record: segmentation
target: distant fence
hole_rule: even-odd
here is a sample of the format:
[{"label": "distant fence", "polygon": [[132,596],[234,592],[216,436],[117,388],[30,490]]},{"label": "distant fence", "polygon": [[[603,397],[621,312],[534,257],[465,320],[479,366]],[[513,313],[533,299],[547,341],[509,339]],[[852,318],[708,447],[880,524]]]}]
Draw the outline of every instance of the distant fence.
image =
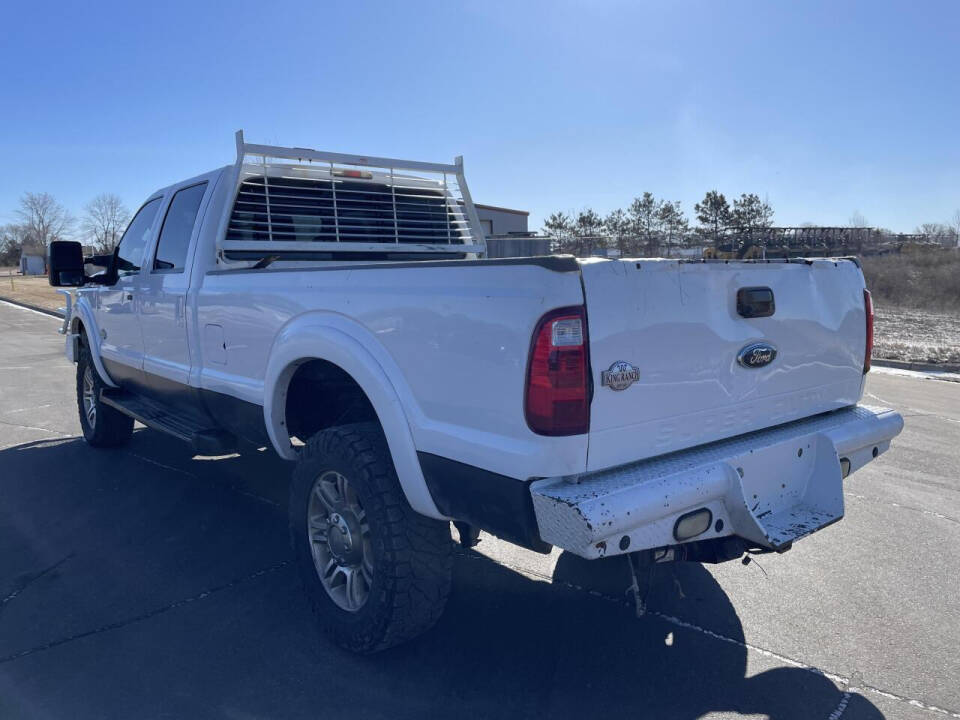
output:
[{"label": "distant fence", "polygon": [[548,255],[551,251],[551,238],[542,236],[526,236],[494,235],[486,237],[487,257],[492,258],[525,257]]}]

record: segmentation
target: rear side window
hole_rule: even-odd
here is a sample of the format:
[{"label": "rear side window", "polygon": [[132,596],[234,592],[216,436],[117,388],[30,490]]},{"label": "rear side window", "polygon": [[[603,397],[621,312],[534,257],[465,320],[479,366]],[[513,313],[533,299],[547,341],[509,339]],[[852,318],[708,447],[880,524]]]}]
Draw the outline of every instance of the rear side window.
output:
[{"label": "rear side window", "polygon": [[202,183],[177,191],[174,195],[164,220],[159,239],[153,267],[155,271],[168,272],[183,272],[190,241],[200,205],[208,183]]},{"label": "rear side window", "polygon": [[155,198],[142,206],[127,228],[118,246],[117,253],[117,271],[119,275],[127,275],[138,272],[141,267],[145,250],[148,244],[160,205],[161,198]]}]

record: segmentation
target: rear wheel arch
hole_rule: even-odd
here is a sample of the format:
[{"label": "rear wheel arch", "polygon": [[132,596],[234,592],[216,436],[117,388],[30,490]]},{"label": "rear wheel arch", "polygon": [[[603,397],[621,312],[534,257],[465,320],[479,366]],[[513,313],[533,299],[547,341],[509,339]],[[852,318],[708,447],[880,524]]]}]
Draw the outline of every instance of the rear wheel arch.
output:
[{"label": "rear wheel arch", "polygon": [[305,358],[290,365],[292,373],[287,381],[284,415],[286,431],[291,438],[295,437],[304,443],[319,431],[340,425],[367,422],[380,422],[377,414],[363,389],[355,379],[340,366],[320,358]]},{"label": "rear wheel arch", "polygon": [[[357,338],[316,318],[284,329],[272,348],[264,383],[264,421],[272,444],[280,456],[292,460],[298,458],[298,450],[290,445],[291,437],[311,427],[310,422],[304,423],[302,412],[310,400],[292,400],[292,394],[301,392],[304,378],[317,378],[350,384],[352,388],[347,398],[357,403],[341,424],[365,421],[377,421],[383,432],[402,488],[410,506],[420,514],[439,519],[447,519],[438,510],[426,485],[417,455],[407,416],[396,388],[376,358]],[[334,428],[333,418],[322,414],[313,422],[318,428],[326,421]],[[321,389],[314,397],[325,397]]]}]

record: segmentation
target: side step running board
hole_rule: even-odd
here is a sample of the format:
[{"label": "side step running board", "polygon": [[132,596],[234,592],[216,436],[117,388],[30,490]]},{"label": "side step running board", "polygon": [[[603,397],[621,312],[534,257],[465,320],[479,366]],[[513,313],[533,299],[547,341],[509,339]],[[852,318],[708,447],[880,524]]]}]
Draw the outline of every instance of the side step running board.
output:
[{"label": "side step running board", "polygon": [[178,413],[161,404],[128,392],[103,391],[100,398],[103,403],[120,411],[146,426],[173,436],[190,444],[199,455],[222,455],[235,451],[237,446],[236,439],[232,434],[217,428],[203,427],[192,418]]}]

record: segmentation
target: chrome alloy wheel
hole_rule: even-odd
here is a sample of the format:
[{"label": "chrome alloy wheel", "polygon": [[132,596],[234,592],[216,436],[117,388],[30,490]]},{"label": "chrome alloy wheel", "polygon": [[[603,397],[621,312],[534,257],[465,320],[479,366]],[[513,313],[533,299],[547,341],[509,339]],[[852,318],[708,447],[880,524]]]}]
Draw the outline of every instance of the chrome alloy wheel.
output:
[{"label": "chrome alloy wheel", "polygon": [[308,536],[316,571],[328,595],[339,607],[350,612],[358,612],[369,598],[373,577],[372,550],[370,531],[365,512],[356,494],[345,477],[336,471],[331,470],[323,473],[314,481],[307,510]]},{"label": "chrome alloy wheel", "polygon": [[85,415],[90,428],[95,428],[97,416],[96,393],[93,372],[88,364],[84,371],[82,382],[82,402]]}]

